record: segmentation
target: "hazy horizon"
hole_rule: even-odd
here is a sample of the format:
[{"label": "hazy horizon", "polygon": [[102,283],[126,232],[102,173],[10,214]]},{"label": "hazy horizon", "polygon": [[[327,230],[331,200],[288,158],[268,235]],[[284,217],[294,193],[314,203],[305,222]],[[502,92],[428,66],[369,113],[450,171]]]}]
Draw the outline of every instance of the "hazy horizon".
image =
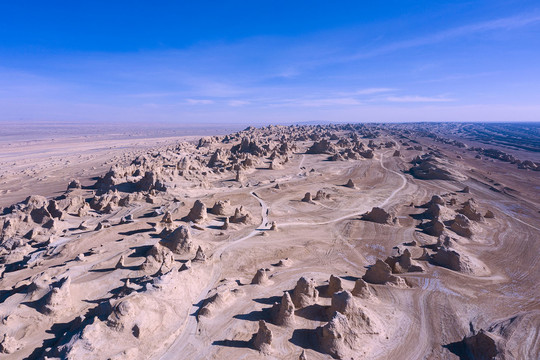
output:
[{"label": "hazy horizon", "polygon": [[3,24],[0,31],[3,40],[0,46],[0,122],[121,122],[171,124],[187,126],[284,124],[314,122],[401,122],[416,121],[535,122],[540,120],[540,7],[535,1],[448,2],[435,4],[431,2],[368,4],[347,1],[337,5],[319,1],[289,4],[282,2],[195,4],[162,3],[160,9],[130,2],[93,2],[88,4],[31,2],[2,4]]}]

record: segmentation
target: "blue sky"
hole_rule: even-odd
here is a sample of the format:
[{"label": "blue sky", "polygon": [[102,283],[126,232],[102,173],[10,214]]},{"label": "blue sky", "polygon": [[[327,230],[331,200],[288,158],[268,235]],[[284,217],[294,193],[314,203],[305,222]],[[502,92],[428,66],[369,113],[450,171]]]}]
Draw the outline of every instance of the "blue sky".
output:
[{"label": "blue sky", "polygon": [[0,121],[144,121],[188,123],[278,123],[312,121],[540,121],[540,3],[536,1],[294,1],[165,1],[155,2],[131,1],[5,1],[0,4]]}]

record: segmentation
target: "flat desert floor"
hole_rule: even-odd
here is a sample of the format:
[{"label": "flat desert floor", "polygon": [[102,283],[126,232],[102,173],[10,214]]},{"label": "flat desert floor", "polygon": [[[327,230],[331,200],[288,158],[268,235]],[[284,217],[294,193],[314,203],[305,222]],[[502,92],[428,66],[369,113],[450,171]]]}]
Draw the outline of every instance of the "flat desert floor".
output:
[{"label": "flat desert floor", "polygon": [[208,136],[161,133],[78,136],[24,140],[23,134],[4,139],[0,159],[0,273],[0,349],[6,359],[540,359],[540,212],[540,155],[538,125],[529,130],[519,127],[448,124],[355,124],[315,126],[270,126]]}]

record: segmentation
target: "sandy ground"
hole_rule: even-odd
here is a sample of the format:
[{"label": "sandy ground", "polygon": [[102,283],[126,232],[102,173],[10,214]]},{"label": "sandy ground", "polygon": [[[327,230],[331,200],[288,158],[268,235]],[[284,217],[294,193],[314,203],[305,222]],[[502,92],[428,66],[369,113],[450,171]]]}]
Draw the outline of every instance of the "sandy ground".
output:
[{"label": "sandy ground", "polygon": [[[329,312],[335,294],[326,292],[331,274],[340,278],[344,290],[352,291],[356,283],[376,261],[407,250],[422,271],[395,273],[399,283],[368,284],[370,297],[354,297],[354,304],[365,310],[362,324],[343,330],[332,344],[341,350],[332,357],[362,359],[468,359],[477,350],[488,354],[493,347],[500,358],[538,358],[540,318],[539,270],[540,236],[539,196],[540,172],[515,168],[514,164],[475,158],[475,153],[414,134],[404,138],[394,130],[379,129],[373,158],[328,162],[328,154],[307,154],[313,140],[290,138],[284,142],[297,147],[279,155],[276,169],[268,169],[272,150],[261,156],[250,154],[256,164],[241,168],[243,179],[236,181],[236,171],[226,166],[236,155],[227,152],[245,136],[275,147],[283,133],[335,133],[339,139],[348,137],[351,131],[343,128],[329,129],[277,127],[240,133],[223,143],[223,136],[196,147],[198,137],[167,137],[136,139],[39,140],[28,142],[13,142],[0,154],[0,206],[8,206],[36,193],[51,198],[64,194],[68,200],[79,196],[90,201],[99,191],[90,186],[113,165],[119,164],[125,176],[99,196],[141,194],[139,198],[124,206],[116,204],[111,210],[93,209],[80,216],[68,210],[51,230],[47,229],[28,239],[24,233],[39,226],[27,218],[9,238],[23,239],[22,244],[4,252],[0,312],[0,334],[6,334],[4,359],[68,358],[139,359],[298,359],[303,349],[308,359],[332,359],[319,330],[333,317]],[[421,230],[423,205],[435,195],[444,198],[443,213],[449,245],[467,259],[472,270],[456,271],[432,261],[438,251],[437,238]],[[278,325],[270,309],[286,291],[292,291],[300,277],[312,278],[320,294],[311,306],[295,308],[293,324]],[[167,237],[160,230],[172,229],[188,226],[193,244],[189,252],[173,253],[173,262],[158,261],[157,268],[139,268],[149,257],[147,250]],[[452,172],[463,175],[458,180],[418,179],[408,172],[414,158],[427,152],[436,148]],[[228,229],[221,229],[225,216],[210,214],[197,225],[184,218],[198,199],[210,209],[218,200],[230,201],[229,217],[240,206],[252,216],[248,223],[231,223]],[[495,217],[471,222],[472,237],[463,237],[450,230],[451,221],[470,197],[482,214],[491,211]],[[142,176],[132,174],[137,167],[145,167],[163,178],[167,191],[136,191],[120,184],[138,182]],[[255,349],[251,338],[259,330],[259,320],[265,320],[273,338],[264,352]],[[384,208],[396,221],[382,224],[361,218],[374,207]],[[495,346],[473,346],[463,341],[484,329],[496,342]],[[69,291],[59,289],[57,302],[49,299],[59,280],[69,276]],[[207,164],[218,148],[224,150],[223,165],[211,167]],[[321,189],[330,197],[306,202],[301,201],[307,191],[314,195]],[[266,269],[266,282],[250,284],[258,269]],[[150,154],[148,165],[129,165],[138,155]],[[64,193],[70,179],[80,179],[83,187]],[[195,251],[200,245],[207,260],[194,262]],[[410,139],[423,150],[407,150]],[[172,223],[161,222],[166,211],[171,213]],[[189,159],[193,168],[179,166],[183,158]],[[356,312],[350,313],[349,322],[356,324]],[[126,215],[132,215],[134,222],[122,223]],[[4,223],[18,211],[1,217]],[[180,269],[189,260],[193,260],[189,269]],[[106,221],[113,226],[95,229]],[[351,178],[355,188],[344,186]],[[123,254],[124,265],[115,266]],[[363,325],[372,331],[360,332]],[[88,228],[78,227],[84,221]]]}]

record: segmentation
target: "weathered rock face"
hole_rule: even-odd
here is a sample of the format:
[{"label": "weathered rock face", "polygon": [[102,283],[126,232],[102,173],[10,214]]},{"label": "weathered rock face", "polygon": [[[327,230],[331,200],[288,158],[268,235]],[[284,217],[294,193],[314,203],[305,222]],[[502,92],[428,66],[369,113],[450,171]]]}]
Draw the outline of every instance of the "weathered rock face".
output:
[{"label": "weathered rock face", "polygon": [[228,163],[227,159],[228,155],[222,149],[218,148],[213,154],[210,159],[208,163],[208,167],[222,167]]},{"label": "weathered rock face", "polygon": [[392,270],[390,266],[385,262],[379,259],[377,259],[376,263],[367,270],[365,275],[361,278],[366,282],[374,284],[383,284],[390,283],[398,285],[403,283],[403,279],[397,277],[392,274]]},{"label": "weathered rock face", "polygon": [[458,235],[470,238],[473,234],[471,229],[470,224],[469,218],[462,214],[458,214],[455,218],[450,226],[451,230],[453,230]]},{"label": "weathered rock face", "polygon": [[115,269],[121,269],[125,267],[125,260],[124,255],[121,255],[121,256],[118,261],[116,265],[115,264]]},{"label": "weathered rock face", "polygon": [[185,220],[187,221],[191,221],[196,223],[200,223],[206,220],[207,218],[207,212],[206,207],[202,201],[198,200],[196,200],[188,215],[186,216]]},{"label": "weathered rock face", "polygon": [[367,283],[362,279],[357,279],[355,283],[355,285],[352,291],[352,294],[357,297],[364,298],[368,298],[372,295]]},{"label": "weathered rock face", "polygon": [[265,269],[258,269],[256,273],[251,282],[251,284],[264,284],[268,282],[268,277]]},{"label": "weathered rock face", "polygon": [[425,155],[416,157],[412,162],[414,166],[410,169],[410,173],[416,178],[426,180],[446,180],[463,181],[468,178],[455,170],[449,167],[447,161],[444,160],[432,154],[425,154]]},{"label": "weathered rock face", "polygon": [[192,251],[194,246],[191,238],[191,234],[189,229],[186,225],[182,225],[176,229],[162,240],[161,243],[172,251],[177,254],[183,254],[188,253]]},{"label": "weathered rock face", "polygon": [[269,354],[271,350],[271,345],[273,337],[271,330],[267,326],[266,322],[263,320],[259,320],[259,327],[258,331],[255,335],[253,341],[253,347],[264,354]]},{"label": "weathered rock face", "polygon": [[40,312],[47,315],[53,315],[57,314],[63,310],[71,308],[72,304],[71,292],[70,291],[71,281],[70,277],[66,277],[59,282],[58,286],[53,287],[50,291],[41,301]]},{"label": "weathered rock face", "polygon": [[341,291],[335,292],[332,296],[331,305],[329,309],[329,314],[333,314],[337,311],[345,315],[352,315],[358,311],[358,307],[352,294],[348,291]]},{"label": "weathered rock face", "polygon": [[230,218],[226,217],[222,226],[221,227],[222,230],[227,230],[229,227],[229,219]]},{"label": "weathered rock face", "polygon": [[435,236],[439,236],[444,232],[445,228],[445,226],[443,222],[437,219],[435,219],[426,224],[424,228],[424,232],[430,235]]},{"label": "weathered rock face", "polygon": [[81,189],[82,187],[82,186],[79,180],[75,179],[74,179],[70,181],[67,187],[67,190],[74,189]]},{"label": "weathered rock face", "polygon": [[471,269],[466,258],[456,251],[445,247],[440,247],[437,252],[433,255],[432,260],[436,265],[442,266],[455,271],[462,272],[471,272]]},{"label": "weathered rock face", "polygon": [[209,209],[209,212],[215,215],[226,216],[230,213],[232,212],[230,201],[228,200],[222,201],[224,200],[222,200],[215,202],[215,203],[211,209]]},{"label": "weathered rock face", "polygon": [[168,210],[164,215],[162,219],[161,218],[161,222],[167,224],[172,224],[173,222],[172,215]]},{"label": "weathered rock face", "polygon": [[236,208],[235,211],[234,215],[230,217],[229,218],[230,223],[241,223],[248,224],[252,222],[253,220],[251,214],[250,214],[241,206],[240,208]]},{"label": "weathered rock face", "polygon": [[294,324],[295,320],[295,313],[294,315],[295,308],[294,304],[289,293],[285,292],[281,300],[281,303],[275,303],[272,309],[273,318],[276,325],[283,325],[288,326]]},{"label": "weathered rock face", "polygon": [[335,148],[330,141],[329,141],[325,139],[322,140],[314,143],[306,152],[308,154],[332,154],[336,152]]},{"label": "weathered rock face", "polygon": [[305,202],[312,202],[312,197],[310,192],[306,192],[308,193],[305,193],[304,198],[300,201]]},{"label": "weathered rock face", "polygon": [[205,262],[207,259],[206,255],[203,250],[201,246],[199,246],[196,252],[196,254],[193,260],[193,262]]},{"label": "weathered rock face", "polygon": [[356,342],[357,337],[352,330],[346,316],[338,312],[335,312],[331,320],[324,326],[317,328],[317,336],[321,350],[335,358],[342,359],[351,347],[352,343]]},{"label": "weathered rock face", "polygon": [[485,219],[484,218],[478,209],[477,210],[476,204],[473,199],[469,199],[469,200],[465,202],[462,209],[457,211],[464,215],[469,219],[473,221],[482,221]]},{"label": "weathered rock face", "polygon": [[367,213],[362,216],[362,219],[373,222],[381,224],[393,224],[394,222],[394,217],[388,212],[383,209],[378,207],[374,207],[371,211]]},{"label": "weathered rock face", "polygon": [[335,293],[343,290],[343,286],[341,278],[331,275],[329,281],[329,283],[326,294],[330,296]]},{"label": "weathered rock face", "polygon": [[409,272],[422,272],[423,268],[417,265],[412,264],[411,255],[410,251],[406,248],[401,255],[389,257],[384,261],[391,267],[393,273],[397,274]]},{"label": "weathered rock face", "polygon": [[319,294],[313,279],[308,279],[302,276],[298,281],[293,291],[292,300],[296,308],[302,308],[309,305],[313,304],[317,301]]},{"label": "weathered rock face", "polygon": [[325,193],[323,190],[318,190],[314,199],[315,200],[320,200],[329,199],[330,197],[330,195]]},{"label": "weathered rock face", "polygon": [[356,187],[353,181],[351,180],[353,179],[349,179],[345,186],[346,187],[355,189],[353,188],[357,188]]},{"label": "weathered rock face", "polygon": [[253,139],[249,139],[248,137],[243,137],[240,144],[236,145],[231,148],[231,153],[246,153],[254,155],[258,157],[263,156],[267,153],[266,152],[263,147],[258,144],[257,140]]},{"label": "weathered rock face", "polygon": [[158,174],[153,171],[146,171],[144,176],[139,181],[136,185],[138,191],[142,191],[147,192],[152,191],[150,190],[163,191],[162,192],[167,190],[165,185]]},{"label": "weathered rock face", "polygon": [[146,254],[146,258],[142,265],[141,263],[140,269],[147,272],[152,272],[156,271],[160,269],[164,270],[172,268],[174,262],[174,258],[172,252],[167,248],[158,244],[156,244],[150,248]]}]

